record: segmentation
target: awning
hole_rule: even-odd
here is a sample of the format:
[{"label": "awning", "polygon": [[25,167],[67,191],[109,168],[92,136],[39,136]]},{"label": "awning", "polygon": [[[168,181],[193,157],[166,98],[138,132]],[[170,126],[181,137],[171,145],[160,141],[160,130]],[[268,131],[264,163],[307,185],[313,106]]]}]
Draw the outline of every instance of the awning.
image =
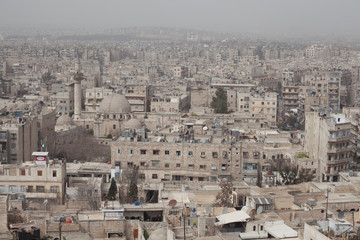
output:
[{"label": "awning", "polygon": [[272,199],[270,198],[253,198],[253,199],[257,205],[269,205],[273,203]]},{"label": "awning", "polygon": [[231,213],[224,214],[217,216],[216,217],[219,222],[216,222],[215,225],[217,226],[231,223],[238,222],[247,222],[250,218],[250,217],[245,211],[241,210],[240,211],[236,211]]},{"label": "awning", "polygon": [[277,238],[286,238],[297,237],[298,235],[297,231],[296,231],[285,224],[284,225],[284,221],[278,221],[274,222],[265,222],[264,225],[264,230],[274,237]]}]

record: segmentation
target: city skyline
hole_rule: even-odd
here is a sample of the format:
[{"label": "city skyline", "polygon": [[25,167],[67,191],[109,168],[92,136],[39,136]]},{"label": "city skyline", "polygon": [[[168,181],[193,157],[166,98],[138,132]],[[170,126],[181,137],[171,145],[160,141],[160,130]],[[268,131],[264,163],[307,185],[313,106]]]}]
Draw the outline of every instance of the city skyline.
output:
[{"label": "city skyline", "polygon": [[326,35],[360,37],[359,33],[355,32],[356,25],[360,20],[360,16],[355,12],[360,6],[360,2],[351,0],[344,2],[334,0],[304,1],[286,1],[282,0],[264,1],[227,1],[226,3],[210,0],[172,2],[163,0],[151,1],[116,1],[110,0],[105,3],[101,2],[80,0],[76,1],[24,1],[20,0],[12,1],[6,1],[0,2],[0,28],[34,28],[43,29],[66,28],[72,29],[77,28],[99,29],[131,27],[154,27],[190,28],[198,30],[239,33],[250,33],[266,35],[295,36],[303,35],[310,36]]}]

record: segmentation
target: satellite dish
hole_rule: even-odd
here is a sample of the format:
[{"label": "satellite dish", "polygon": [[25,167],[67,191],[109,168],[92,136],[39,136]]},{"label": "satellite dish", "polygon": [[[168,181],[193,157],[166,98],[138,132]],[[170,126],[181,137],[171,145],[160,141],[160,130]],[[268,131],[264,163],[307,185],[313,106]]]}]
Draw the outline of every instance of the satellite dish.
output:
[{"label": "satellite dish", "polygon": [[204,131],[208,130],[208,128],[209,127],[205,126],[203,128]]},{"label": "satellite dish", "polygon": [[301,225],[300,224],[300,220],[301,221],[300,217],[296,217],[294,221],[294,225],[297,226]]},{"label": "satellite dish", "polygon": [[261,206],[259,207],[258,208],[256,212],[258,213],[256,214],[261,214],[263,211],[263,207]]},{"label": "satellite dish", "polygon": [[338,218],[341,219],[344,217],[344,213],[345,212],[341,211],[339,212],[338,213]]},{"label": "satellite dish", "polygon": [[173,200],[170,200],[168,205],[172,207],[176,206],[177,202],[175,199],[171,199]]}]

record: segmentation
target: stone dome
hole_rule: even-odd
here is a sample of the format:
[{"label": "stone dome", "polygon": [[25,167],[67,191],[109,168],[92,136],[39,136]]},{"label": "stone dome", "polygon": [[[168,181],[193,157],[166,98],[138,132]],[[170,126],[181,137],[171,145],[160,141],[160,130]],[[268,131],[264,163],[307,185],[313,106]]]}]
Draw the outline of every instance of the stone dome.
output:
[{"label": "stone dome", "polygon": [[72,118],[67,115],[62,115],[57,119],[56,124],[57,125],[72,125],[73,123],[73,122]]},{"label": "stone dome", "polygon": [[134,118],[132,118],[125,123],[125,127],[129,127],[131,129],[140,129],[142,128],[142,124],[141,123],[138,119]]},{"label": "stone dome", "polygon": [[105,97],[100,104],[99,110],[103,113],[127,113],[131,112],[131,108],[129,103],[125,96],[118,94],[114,93],[110,95]]}]

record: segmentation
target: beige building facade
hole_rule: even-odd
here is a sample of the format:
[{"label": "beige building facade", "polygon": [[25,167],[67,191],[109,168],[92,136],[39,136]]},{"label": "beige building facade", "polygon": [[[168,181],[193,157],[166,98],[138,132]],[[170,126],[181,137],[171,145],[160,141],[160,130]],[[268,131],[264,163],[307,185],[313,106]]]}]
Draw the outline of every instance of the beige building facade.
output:
[{"label": "beige building facade", "polygon": [[25,194],[27,199],[39,200],[42,203],[46,198],[50,202],[55,202],[59,204],[64,204],[65,190],[65,184],[66,170],[65,163],[59,160],[52,160],[44,165],[38,165],[32,162],[27,162],[20,164],[12,164],[0,165],[0,193],[21,193]]}]

